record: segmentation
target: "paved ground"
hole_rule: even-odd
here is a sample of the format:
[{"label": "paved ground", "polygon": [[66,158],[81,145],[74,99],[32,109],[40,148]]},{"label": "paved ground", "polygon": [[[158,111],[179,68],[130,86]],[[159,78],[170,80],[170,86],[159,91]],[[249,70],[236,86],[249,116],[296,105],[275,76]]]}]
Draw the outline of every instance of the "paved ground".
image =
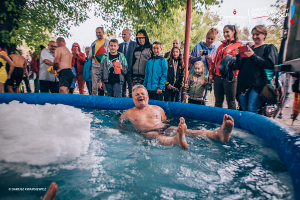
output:
[{"label": "paved ground", "polygon": [[[294,130],[300,134],[300,115],[299,115],[297,120],[295,121],[294,121],[293,125],[291,125],[292,121],[291,117],[293,106],[293,101],[294,103],[293,96],[292,97],[289,103],[287,109],[286,107],[283,113],[283,117],[284,118],[280,119],[277,117],[273,120],[275,120],[289,127]],[[208,99],[207,105],[210,106],[214,106],[215,99],[214,98],[213,91],[212,93],[208,93],[207,97]],[[226,104],[225,102],[223,107],[226,108]]]}]

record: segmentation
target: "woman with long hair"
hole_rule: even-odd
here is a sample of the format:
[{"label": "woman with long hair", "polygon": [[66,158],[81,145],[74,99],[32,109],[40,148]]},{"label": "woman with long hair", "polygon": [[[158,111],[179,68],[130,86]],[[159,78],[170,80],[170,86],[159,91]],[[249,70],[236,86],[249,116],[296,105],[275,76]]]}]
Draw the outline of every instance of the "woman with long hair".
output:
[{"label": "woman with long hair", "polygon": [[[251,32],[254,43],[251,47],[247,46],[248,50],[247,52],[242,52],[248,57],[241,57],[240,52],[238,48],[235,49],[235,53],[237,58],[235,66],[235,69],[239,69],[238,81],[237,88],[237,97],[239,100],[240,105],[243,111],[257,112],[262,102],[259,97],[259,95],[263,88],[266,84],[270,84],[270,81],[274,75],[273,73],[274,67],[277,63],[278,60],[276,47],[272,44],[265,44],[264,41],[267,35],[267,28],[263,25],[258,25],[253,28]],[[264,70],[270,69],[272,73],[271,77],[268,77],[268,73]]]},{"label": "woman with long hair", "polygon": [[[9,80],[14,69],[14,64],[8,56],[7,53],[5,46],[5,44],[1,43],[0,46],[0,93],[4,93],[4,85],[6,82],[8,78]],[[7,74],[6,68],[6,64],[7,62],[10,66],[10,68],[9,70]]]},{"label": "woman with long hair", "polygon": [[169,55],[168,62],[168,66],[167,79],[165,89],[164,101],[172,101],[179,102],[181,98],[181,90],[184,84],[184,66],[183,55],[179,47],[173,47]]},{"label": "woman with long hair", "polygon": [[215,107],[223,107],[224,95],[225,95],[229,110],[230,109],[236,109],[236,94],[237,80],[238,70],[235,70],[232,80],[222,79],[219,67],[221,65],[221,61],[228,55],[231,57],[235,57],[235,49],[244,45],[238,41],[238,31],[234,25],[226,25],[223,29],[223,35],[225,40],[222,43],[218,48],[215,55],[212,59],[212,61],[210,64],[209,79],[214,81]]}]

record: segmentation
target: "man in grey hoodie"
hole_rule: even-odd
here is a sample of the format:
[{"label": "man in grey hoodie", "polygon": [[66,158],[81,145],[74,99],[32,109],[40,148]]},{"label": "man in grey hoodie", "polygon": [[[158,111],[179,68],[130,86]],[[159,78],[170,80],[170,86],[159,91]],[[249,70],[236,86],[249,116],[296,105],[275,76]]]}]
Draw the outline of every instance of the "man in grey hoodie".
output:
[{"label": "man in grey hoodie", "polygon": [[133,53],[132,78],[133,86],[137,84],[143,84],[145,76],[145,71],[147,62],[152,56],[153,55],[152,50],[152,44],[150,44],[148,36],[145,30],[141,29],[143,30],[138,31],[136,35],[136,40],[138,45],[141,45],[135,49]]}]

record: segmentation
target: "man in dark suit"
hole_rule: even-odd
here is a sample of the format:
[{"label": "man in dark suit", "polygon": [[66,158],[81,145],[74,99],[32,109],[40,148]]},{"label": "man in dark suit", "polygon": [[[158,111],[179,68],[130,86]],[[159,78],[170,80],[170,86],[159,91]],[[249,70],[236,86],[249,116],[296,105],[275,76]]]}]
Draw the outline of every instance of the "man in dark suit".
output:
[{"label": "man in dark suit", "polygon": [[122,91],[122,97],[126,97],[126,83],[128,84],[129,94],[129,98],[133,97],[132,96],[132,69],[133,53],[136,48],[137,48],[137,44],[136,42],[131,40],[130,37],[131,37],[131,33],[129,29],[124,29],[122,33],[122,37],[124,41],[124,42],[119,45],[118,53],[119,51],[125,55],[128,66],[128,70],[126,75],[124,76],[125,80]]}]

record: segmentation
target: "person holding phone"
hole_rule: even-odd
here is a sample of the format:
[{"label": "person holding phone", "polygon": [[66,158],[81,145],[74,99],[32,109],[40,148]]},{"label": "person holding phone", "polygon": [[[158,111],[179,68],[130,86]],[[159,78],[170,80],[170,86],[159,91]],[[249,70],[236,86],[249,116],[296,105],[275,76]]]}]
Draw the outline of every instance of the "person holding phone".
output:
[{"label": "person holding phone", "polygon": [[218,34],[218,30],[214,28],[211,28],[207,33],[206,35],[205,42],[201,41],[194,47],[190,56],[190,58],[189,60],[192,65],[190,72],[190,74],[192,74],[194,70],[194,63],[198,61],[202,61],[204,64],[204,74],[207,78],[209,74],[209,67],[207,62],[213,57],[217,49],[216,48],[213,44]]},{"label": "person holding phone", "polygon": [[99,87],[102,88],[102,81],[103,83],[104,81],[107,92],[107,96],[114,97],[122,97],[122,88],[125,80],[124,77],[126,75],[128,67],[126,59],[123,53],[117,52],[117,51],[119,47],[118,42],[119,41],[115,39],[111,39],[109,42],[109,48],[110,52],[103,55],[102,60],[101,58],[100,68],[99,79],[100,77]]},{"label": "person holding phone", "polygon": [[223,35],[225,39],[222,43],[218,48],[215,55],[212,59],[212,62],[208,62],[210,67],[209,76],[209,80],[214,82],[215,107],[220,107],[222,108],[224,100],[224,94],[226,98],[228,106],[228,109],[232,109],[236,110],[236,94],[237,80],[238,70],[234,70],[234,77],[233,81],[228,82],[227,80],[221,78],[221,74],[218,68],[220,65],[222,60],[228,55],[235,57],[235,53],[234,52],[237,47],[243,46],[243,44],[238,41],[238,32],[235,25],[226,25],[223,29]]},{"label": "person holding phone", "polygon": [[[243,111],[248,111],[256,113],[261,105],[262,101],[260,100],[259,95],[261,91],[266,84],[270,84],[270,80],[272,77],[268,78],[265,69],[274,70],[274,66],[276,65],[278,60],[276,47],[272,44],[265,44],[264,42],[267,35],[267,28],[263,25],[257,25],[251,30],[252,38],[254,42],[254,46],[247,46],[240,48],[235,48],[236,60],[235,69],[239,70],[237,89],[237,97],[241,107]],[[244,50],[246,47],[247,51]]]}]

